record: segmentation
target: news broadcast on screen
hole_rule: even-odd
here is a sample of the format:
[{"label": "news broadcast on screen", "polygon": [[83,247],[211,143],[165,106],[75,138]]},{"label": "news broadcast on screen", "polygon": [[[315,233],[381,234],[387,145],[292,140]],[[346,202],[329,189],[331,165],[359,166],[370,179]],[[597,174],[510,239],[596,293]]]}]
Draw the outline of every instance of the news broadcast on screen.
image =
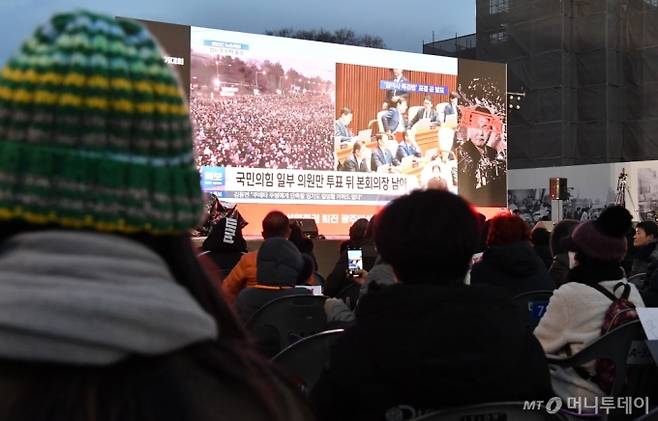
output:
[{"label": "news broadcast on screen", "polygon": [[[506,67],[502,64],[368,48],[152,22],[145,22],[161,42],[169,61],[189,83],[189,106],[194,128],[195,150],[203,189],[231,207],[235,203],[246,221],[258,221],[275,206],[292,218],[314,219],[321,234],[340,237],[357,218],[369,218],[394,198],[419,188],[439,188],[458,193],[480,208],[506,207],[507,194]],[[189,38],[189,50],[172,53],[167,46]],[[260,235],[258,224],[245,226],[245,235]]]}]

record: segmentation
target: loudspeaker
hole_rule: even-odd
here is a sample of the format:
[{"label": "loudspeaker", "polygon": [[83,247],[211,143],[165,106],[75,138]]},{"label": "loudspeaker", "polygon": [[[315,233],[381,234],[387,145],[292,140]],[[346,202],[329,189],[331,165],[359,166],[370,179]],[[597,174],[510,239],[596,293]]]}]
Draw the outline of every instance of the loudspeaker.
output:
[{"label": "loudspeaker", "polygon": [[315,219],[290,219],[290,223],[298,225],[300,227],[303,234],[305,236],[308,238],[317,238],[319,233]]},{"label": "loudspeaker", "polygon": [[568,200],[569,196],[567,186],[567,178],[559,178],[555,177],[549,179],[549,194],[551,200]]}]

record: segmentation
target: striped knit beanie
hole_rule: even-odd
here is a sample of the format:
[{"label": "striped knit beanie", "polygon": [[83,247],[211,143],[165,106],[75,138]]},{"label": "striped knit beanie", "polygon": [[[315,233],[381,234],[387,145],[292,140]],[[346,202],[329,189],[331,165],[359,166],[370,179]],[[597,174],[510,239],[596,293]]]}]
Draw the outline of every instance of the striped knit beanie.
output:
[{"label": "striped knit beanie", "polygon": [[55,15],[35,32],[0,71],[0,220],[23,220],[33,224],[53,224],[71,228],[126,233],[172,234],[183,232],[197,224],[202,204],[199,177],[194,165],[191,129],[187,108],[173,71],[164,63],[158,46],[145,29],[137,24],[87,12]]}]

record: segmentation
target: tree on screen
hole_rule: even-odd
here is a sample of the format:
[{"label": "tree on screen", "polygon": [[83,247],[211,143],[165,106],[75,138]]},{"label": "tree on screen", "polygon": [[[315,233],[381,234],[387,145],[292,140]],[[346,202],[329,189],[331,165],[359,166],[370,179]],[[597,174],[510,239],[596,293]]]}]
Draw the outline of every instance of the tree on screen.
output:
[{"label": "tree on screen", "polygon": [[298,30],[291,28],[283,28],[276,30],[268,30],[264,34],[274,36],[283,37],[303,39],[340,44],[360,46],[383,49],[386,48],[382,37],[365,34],[361,35],[357,34],[352,30],[345,28],[339,29],[332,32],[324,29]]}]

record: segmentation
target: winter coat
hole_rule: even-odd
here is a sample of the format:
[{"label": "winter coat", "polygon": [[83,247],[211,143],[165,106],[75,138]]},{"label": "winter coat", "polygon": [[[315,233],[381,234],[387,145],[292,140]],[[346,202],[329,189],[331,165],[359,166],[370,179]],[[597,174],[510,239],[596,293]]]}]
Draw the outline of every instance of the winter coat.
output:
[{"label": "winter coat", "polygon": [[491,247],[484,251],[481,261],[472,266],[471,275],[471,285],[480,285],[484,284],[502,288],[512,297],[525,292],[541,290],[553,290],[554,286],[544,264],[531,245],[526,242],[518,242],[507,245]]},{"label": "winter coat", "polygon": [[552,395],[547,366],[541,346],[526,327],[524,311],[501,293],[490,288],[482,287],[396,284],[371,292],[362,298],[356,313],[356,324],[338,338],[332,349],[330,364],[311,393],[312,406],[320,420],[371,420],[398,419],[399,412],[412,408],[415,416],[424,411],[485,402],[545,399]]}]

